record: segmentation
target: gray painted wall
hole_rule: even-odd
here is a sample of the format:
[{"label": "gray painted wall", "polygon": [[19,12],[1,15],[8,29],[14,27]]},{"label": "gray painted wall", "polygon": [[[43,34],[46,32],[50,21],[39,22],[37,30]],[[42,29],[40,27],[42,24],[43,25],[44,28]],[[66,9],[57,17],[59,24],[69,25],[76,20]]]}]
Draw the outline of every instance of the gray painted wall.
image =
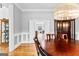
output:
[{"label": "gray painted wall", "polygon": [[[28,32],[29,32],[29,20],[41,20],[39,19],[44,20],[50,20],[51,22],[51,31],[54,32],[54,22],[53,11],[25,11],[23,12],[14,5],[14,26],[15,30],[14,33]],[[76,18],[76,33],[78,33],[79,31],[79,26],[78,28],[79,23],[79,19],[78,21],[79,17],[77,20]]]},{"label": "gray painted wall", "polygon": [[22,18],[22,14],[21,10],[14,5],[14,9],[13,7],[14,11],[13,9],[14,13],[14,33],[20,33],[22,31],[22,27],[21,29],[22,25],[22,21],[21,23],[22,19],[20,18]]},{"label": "gray painted wall", "polygon": [[26,12],[28,11],[22,13],[22,32],[29,32],[29,20],[41,20],[39,19],[44,20],[50,20],[51,22],[51,31],[53,31],[53,24],[54,26],[53,19],[54,21],[53,17],[53,13],[48,11],[49,12],[43,11],[32,11],[28,12],[30,11]]},{"label": "gray painted wall", "polygon": [[79,19],[78,17],[75,21],[75,23],[76,33],[79,33]]},{"label": "gray painted wall", "polygon": [[[32,11],[34,12],[30,11],[32,12],[23,12],[22,15],[22,32],[29,32],[29,20],[35,20],[33,19],[37,20],[41,20],[39,19],[44,20],[50,20],[51,22],[51,29],[52,33],[54,30],[54,21],[53,12],[49,11],[51,12],[48,12],[44,11],[46,12],[42,11]],[[79,32],[79,25],[78,27],[79,23],[79,18],[77,19],[76,19],[75,23],[76,21],[76,28],[75,26],[76,30],[76,34],[77,33]]]}]

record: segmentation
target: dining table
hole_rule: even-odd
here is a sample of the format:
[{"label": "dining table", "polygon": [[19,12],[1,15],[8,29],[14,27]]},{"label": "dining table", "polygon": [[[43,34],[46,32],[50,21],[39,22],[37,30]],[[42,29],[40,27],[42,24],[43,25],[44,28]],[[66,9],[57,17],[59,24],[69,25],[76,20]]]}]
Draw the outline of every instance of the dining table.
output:
[{"label": "dining table", "polygon": [[67,42],[65,41],[52,39],[50,40],[43,39],[45,40],[42,40],[41,45],[44,50],[45,51],[52,56],[79,56],[79,40],[75,40],[75,42],[71,41],[73,42]]}]

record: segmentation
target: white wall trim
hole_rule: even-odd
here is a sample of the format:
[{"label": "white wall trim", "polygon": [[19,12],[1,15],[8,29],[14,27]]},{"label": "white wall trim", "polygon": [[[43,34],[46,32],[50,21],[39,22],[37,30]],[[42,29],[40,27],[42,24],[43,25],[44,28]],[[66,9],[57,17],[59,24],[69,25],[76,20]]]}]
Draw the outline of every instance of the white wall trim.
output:
[{"label": "white wall trim", "polygon": [[[20,33],[14,34],[14,40],[17,40],[18,42],[17,42],[17,44],[14,44],[14,49],[16,49],[19,46],[20,46],[21,42],[18,41],[19,40],[19,35],[20,35]],[[17,37],[17,39],[15,39],[15,37]],[[14,42],[15,42],[15,41]]]},{"label": "white wall trim", "polygon": [[23,12],[29,11],[28,12],[34,11],[32,12],[37,11],[48,12],[53,12],[53,9],[22,9]]},{"label": "white wall trim", "polygon": [[14,49],[14,31],[13,28],[14,30],[13,25],[13,19],[14,21],[13,14],[13,5],[11,5],[13,4],[9,5],[9,52],[12,52]]},{"label": "white wall trim", "polygon": [[16,45],[15,46],[14,50],[22,44],[20,43],[19,43]]},{"label": "white wall trim", "polygon": [[[21,35],[22,36],[21,39],[22,40],[21,43],[29,43],[29,33],[27,32],[22,32]],[[25,39],[24,41],[24,36],[23,38],[24,34],[26,38]]]},{"label": "white wall trim", "polygon": [[[16,40],[17,42],[18,43],[14,44],[14,49],[15,49],[23,43],[29,43],[28,39],[29,41],[28,34],[27,32],[24,32],[20,33],[14,34],[14,40]],[[19,35],[21,35],[21,42],[19,42],[19,38],[20,40]],[[24,41],[24,39],[23,35],[24,36],[25,34],[26,37]],[[16,36],[17,38],[18,39],[15,38]],[[14,41],[14,42],[15,42],[16,41]]]},{"label": "white wall trim", "polygon": [[[15,43],[14,45],[14,49],[15,49],[23,43],[29,43],[29,33],[25,32],[21,32],[23,33],[18,33],[14,34],[14,37],[17,37],[17,39],[13,39],[17,41],[16,45]],[[19,35],[21,35],[21,42],[19,42]],[[24,40],[24,36],[25,34],[26,38]]]},{"label": "white wall trim", "polygon": [[40,11],[43,12],[41,11],[46,12],[53,12],[53,9],[22,9],[22,8],[17,5],[19,4],[15,4],[15,6],[23,12],[30,12],[34,11],[32,12],[36,11]]},{"label": "white wall trim", "polygon": [[18,6],[18,4],[14,4],[17,8],[23,12],[34,12],[38,11],[45,12],[53,12],[55,10],[53,9],[24,9]]},{"label": "white wall trim", "polygon": [[20,10],[22,11],[22,8],[18,6],[19,5],[15,3],[14,5]]},{"label": "white wall trim", "polygon": [[15,4],[15,6],[23,12],[27,12],[25,11],[29,12],[34,11],[38,11],[49,12],[53,11],[53,9],[24,9],[18,6],[18,4]]}]

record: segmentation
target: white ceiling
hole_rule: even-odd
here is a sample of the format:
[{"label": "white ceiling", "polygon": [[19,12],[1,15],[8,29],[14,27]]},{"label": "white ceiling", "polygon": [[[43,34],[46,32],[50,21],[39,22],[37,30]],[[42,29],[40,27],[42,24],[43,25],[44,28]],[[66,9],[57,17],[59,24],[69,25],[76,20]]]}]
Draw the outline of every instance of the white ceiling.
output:
[{"label": "white ceiling", "polygon": [[[15,3],[16,6],[23,11],[27,11],[25,10],[30,11],[41,11],[41,8],[43,12],[43,10],[46,11],[44,10],[49,11],[53,11],[57,6],[65,4],[66,3]],[[77,2],[77,4],[78,4],[78,3]]]},{"label": "white ceiling", "polygon": [[52,9],[60,4],[61,3],[15,3],[15,5],[19,7],[21,9]]}]

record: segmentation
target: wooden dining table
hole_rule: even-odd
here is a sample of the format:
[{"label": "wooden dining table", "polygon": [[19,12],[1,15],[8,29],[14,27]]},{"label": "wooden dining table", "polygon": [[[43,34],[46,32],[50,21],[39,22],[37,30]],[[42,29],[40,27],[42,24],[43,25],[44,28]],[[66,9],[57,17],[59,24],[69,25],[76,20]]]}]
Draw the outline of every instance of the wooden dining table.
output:
[{"label": "wooden dining table", "polygon": [[79,40],[75,40],[75,42],[69,42],[71,43],[67,42],[64,42],[60,40],[55,42],[55,40],[49,40],[51,41],[45,40],[44,39],[41,43],[42,48],[49,54],[53,56],[79,56]]}]

